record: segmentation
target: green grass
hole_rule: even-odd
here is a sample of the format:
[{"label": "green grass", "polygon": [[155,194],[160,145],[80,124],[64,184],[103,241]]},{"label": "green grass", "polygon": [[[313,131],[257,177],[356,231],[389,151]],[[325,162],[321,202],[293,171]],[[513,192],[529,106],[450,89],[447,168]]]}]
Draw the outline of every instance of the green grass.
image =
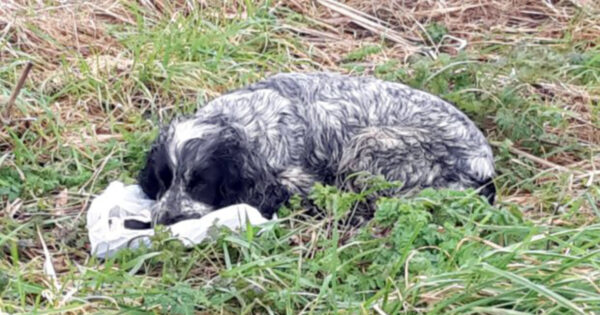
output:
[{"label": "green grass", "polygon": [[[59,37],[74,31],[72,25],[53,24],[65,11],[47,4],[45,12],[32,3],[18,14],[0,37],[0,97],[9,95],[26,61],[33,60],[36,65],[0,133],[0,291],[0,311],[8,313],[69,313],[104,312],[192,314],[197,312],[235,314],[275,313],[456,314],[600,314],[600,116],[600,52],[597,39],[578,36],[582,25],[600,25],[583,10],[571,14],[563,32],[541,45],[538,34],[522,34],[519,42],[482,41],[458,53],[444,50],[435,56],[415,55],[404,58],[393,44],[378,37],[349,37],[341,48],[298,33],[297,28],[330,32],[314,15],[295,12],[293,6],[246,1],[157,8],[133,1],[120,1],[109,12],[120,19],[92,15],[101,36],[91,41],[82,30],[76,39]],[[280,211],[281,221],[243,232],[215,230],[210,241],[189,249],[170,239],[168,231],[160,228],[149,248],[123,251],[105,262],[90,255],[85,226],[85,212],[91,199],[115,179],[132,184],[159,125],[176,115],[190,112],[221,93],[278,72],[327,70],[372,75],[429,91],[454,103],[476,122],[494,145],[497,171],[498,203],[492,207],[471,191],[425,191],[413,199],[383,198],[376,201],[376,217],[361,228],[350,227],[346,219],[366,205],[365,200],[388,183],[374,181],[369,192],[357,194],[317,185],[309,198],[322,212],[320,217],[306,215],[306,200],[295,199]],[[422,27],[431,41],[422,45],[439,45],[455,26],[436,21]],[[54,280],[45,269],[44,240],[57,276]],[[492,30],[483,38],[514,38],[510,31]],[[90,6],[81,6],[76,21],[83,30]]]}]

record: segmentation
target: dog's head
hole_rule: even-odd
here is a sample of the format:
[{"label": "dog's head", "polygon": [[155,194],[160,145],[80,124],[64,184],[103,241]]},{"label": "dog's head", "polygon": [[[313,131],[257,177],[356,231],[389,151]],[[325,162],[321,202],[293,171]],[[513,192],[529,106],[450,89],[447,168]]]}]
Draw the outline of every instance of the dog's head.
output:
[{"label": "dog's head", "polygon": [[211,211],[223,207],[242,202],[259,207],[262,213],[270,216],[286,197],[278,188],[264,161],[249,150],[249,144],[243,129],[224,122],[205,121],[195,118],[174,122],[167,128],[163,129],[148,155],[146,164],[139,174],[139,183],[149,198],[159,201],[153,212],[153,224],[170,224],[186,219],[201,217]]},{"label": "dog's head", "polygon": [[175,121],[167,128],[163,129],[148,155],[146,164],[139,174],[139,182],[143,190],[150,198],[158,201],[157,208],[153,210],[153,223],[170,224],[188,218],[200,217],[216,208],[236,203],[251,183],[242,171],[245,167],[245,149],[243,136],[233,127],[222,124],[214,124],[192,119],[182,121]]}]

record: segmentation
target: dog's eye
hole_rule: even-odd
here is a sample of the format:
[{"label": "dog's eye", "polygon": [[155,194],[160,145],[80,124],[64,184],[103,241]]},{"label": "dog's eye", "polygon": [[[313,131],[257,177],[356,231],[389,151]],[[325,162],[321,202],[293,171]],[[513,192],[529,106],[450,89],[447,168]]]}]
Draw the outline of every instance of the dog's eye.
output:
[{"label": "dog's eye", "polygon": [[206,183],[206,182],[202,176],[196,175],[189,180],[188,184],[189,188],[196,188],[204,186]]}]

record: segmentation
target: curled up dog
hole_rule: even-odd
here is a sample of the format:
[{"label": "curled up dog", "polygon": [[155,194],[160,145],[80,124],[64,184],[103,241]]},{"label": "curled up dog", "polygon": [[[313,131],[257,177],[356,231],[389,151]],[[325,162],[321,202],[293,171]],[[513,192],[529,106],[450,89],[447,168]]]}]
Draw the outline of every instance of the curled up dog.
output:
[{"label": "curled up dog", "polygon": [[493,184],[494,168],[492,152],[483,134],[468,117],[450,104],[437,97],[401,84],[382,81],[371,77],[355,77],[325,73],[290,73],[276,75],[249,86],[218,97],[199,110],[194,116],[176,119],[161,130],[148,155],[146,164],[139,175],[139,181],[146,195],[160,202],[152,214],[154,224],[170,224],[186,219],[201,217],[212,210],[238,203],[245,203],[257,208],[268,219],[294,194],[306,195],[316,182],[341,186],[349,175],[359,172],[366,172],[403,183],[402,187],[393,193],[402,194],[428,187],[461,189],[475,188],[492,203],[496,192]]}]

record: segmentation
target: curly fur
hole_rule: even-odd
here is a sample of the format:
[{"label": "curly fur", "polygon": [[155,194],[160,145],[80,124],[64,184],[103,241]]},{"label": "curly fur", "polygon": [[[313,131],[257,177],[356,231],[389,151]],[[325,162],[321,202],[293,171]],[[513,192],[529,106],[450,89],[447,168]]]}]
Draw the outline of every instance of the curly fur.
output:
[{"label": "curly fur", "polygon": [[328,73],[289,73],[276,75],[244,88],[223,95],[213,100],[191,117],[177,119],[162,129],[148,156],[147,162],[139,177],[140,184],[148,196],[161,201],[154,213],[154,222],[167,224],[188,218],[199,217],[216,208],[243,202],[258,208],[266,217],[270,217],[293,194],[306,194],[316,181],[340,186],[348,175],[363,171],[403,182],[402,188],[394,193],[402,194],[427,187],[476,188],[492,202],[495,194],[493,183],[494,169],[492,152],[484,136],[467,116],[440,98],[398,83],[387,82],[369,77],[354,77]]}]

